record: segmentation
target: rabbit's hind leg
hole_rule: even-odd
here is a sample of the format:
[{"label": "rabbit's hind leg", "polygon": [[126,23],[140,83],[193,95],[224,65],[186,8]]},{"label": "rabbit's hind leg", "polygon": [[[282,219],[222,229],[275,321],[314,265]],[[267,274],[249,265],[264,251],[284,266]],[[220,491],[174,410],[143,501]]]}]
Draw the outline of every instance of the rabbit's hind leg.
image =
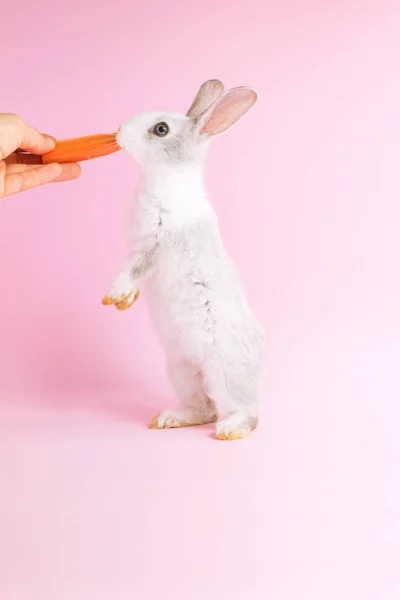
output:
[{"label": "rabbit's hind leg", "polygon": [[236,440],[248,437],[258,424],[258,408],[257,371],[252,374],[240,369],[218,369],[211,368],[206,373],[206,392],[215,401],[217,406],[228,417],[216,424],[216,437],[220,440]]},{"label": "rabbit's hind leg", "polygon": [[216,428],[216,437],[220,440],[234,440],[243,439],[249,436],[256,427],[258,423],[258,417],[255,411],[247,410],[240,410],[232,414],[224,420],[217,423]]},{"label": "rabbit's hind leg", "polygon": [[206,424],[216,422],[218,417],[215,404],[205,393],[203,389],[203,379],[201,371],[192,365],[182,361],[182,362],[171,364],[169,370],[171,381],[176,391],[181,402],[181,407],[164,411],[153,419],[149,427],[152,429],[165,429],[183,427]]}]

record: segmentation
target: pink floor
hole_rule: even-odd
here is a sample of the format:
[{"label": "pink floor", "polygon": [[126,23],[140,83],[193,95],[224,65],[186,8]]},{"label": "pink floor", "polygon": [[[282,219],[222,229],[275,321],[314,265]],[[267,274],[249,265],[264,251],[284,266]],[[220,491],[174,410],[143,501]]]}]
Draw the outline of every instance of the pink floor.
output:
[{"label": "pink floor", "polygon": [[[400,592],[399,444],[398,419],[393,419],[393,407],[399,396],[382,380],[383,372],[371,371],[375,349],[366,345],[363,356],[352,347],[335,363],[335,379],[327,383],[328,371],[322,366],[327,345],[318,345],[319,362],[312,355],[284,366],[285,356],[278,347],[271,365],[275,372],[259,430],[251,440],[231,443],[214,441],[212,427],[156,432],[144,427],[161,402],[146,391],[45,397],[3,396],[0,417],[1,426],[0,565],[1,597],[7,600],[87,600],[175,598],[194,600],[208,598],[299,600],[329,600],[362,598],[366,600],[397,600]],[[385,361],[396,359],[394,350],[386,350]]]}]

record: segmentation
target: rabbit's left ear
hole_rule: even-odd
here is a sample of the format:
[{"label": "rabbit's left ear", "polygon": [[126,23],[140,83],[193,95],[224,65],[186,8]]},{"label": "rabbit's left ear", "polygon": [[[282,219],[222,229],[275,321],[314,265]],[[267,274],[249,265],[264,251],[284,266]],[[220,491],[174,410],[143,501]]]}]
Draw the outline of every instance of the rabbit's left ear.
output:
[{"label": "rabbit's left ear", "polygon": [[213,80],[209,80],[202,84],[192,104],[187,113],[188,117],[195,119],[201,115],[205,110],[209,108],[212,104],[224,91],[224,87],[221,81],[215,79]]},{"label": "rabbit's left ear", "polygon": [[253,89],[246,87],[239,87],[228,91],[222,95],[201,115],[196,120],[196,126],[200,134],[206,134],[210,136],[214,136],[223,133],[235,125],[254,105],[258,98],[257,94]]}]

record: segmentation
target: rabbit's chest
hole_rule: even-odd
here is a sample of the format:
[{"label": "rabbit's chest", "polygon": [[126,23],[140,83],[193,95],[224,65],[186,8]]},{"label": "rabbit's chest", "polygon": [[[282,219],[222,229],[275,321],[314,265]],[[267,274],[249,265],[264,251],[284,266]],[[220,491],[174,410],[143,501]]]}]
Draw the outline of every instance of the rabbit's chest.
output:
[{"label": "rabbit's chest", "polygon": [[190,226],[165,229],[160,237],[160,249],[155,273],[156,277],[162,285],[191,287],[192,285],[209,278],[214,267],[217,263],[222,249],[218,238],[210,225],[206,222],[195,222]]},{"label": "rabbit's chest", "polygon": [[149,281],[149,285],[152,295],[160,299],[175,306],[179,305],[180,310],[193,310],[197,304],[199,293],[205,284],[209,279],[209,275],[207,265],[207,259],[203,253],[190,245],[174,244],[169,245],[165,244],[162,248],[153,274]]},{"label": "rabbit's chest", "polygon": [[146,283],[149,302],[158,329],[169,342],[179,348],[182,344],[186,347],[197,341],[203,349],[203,344],[210,341],[210,333],[212,325],[212,313],[215,295],[209,284],[210,274],[208,267],[212,262],[205,252],[200,250],[198,244],[184,243],[180,239],[179,243],[165,243],[160,250],[157,266],[152,275]]}]

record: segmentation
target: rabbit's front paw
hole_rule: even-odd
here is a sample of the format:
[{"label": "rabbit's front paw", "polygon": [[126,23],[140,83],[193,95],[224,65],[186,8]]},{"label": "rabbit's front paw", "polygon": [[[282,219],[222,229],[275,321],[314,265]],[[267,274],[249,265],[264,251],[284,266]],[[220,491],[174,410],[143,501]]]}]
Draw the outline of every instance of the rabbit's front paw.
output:
[{"label": "rabbit's front paw", "polygon": [[140,292],[133,279],[129,275],[122,273],[117,278],[112,285],[110,290],[106,296],[102,300],[102,304],[107,306],[110,305],[114,305],[119,310],[124,310],[130,307],[138,299]]}]

